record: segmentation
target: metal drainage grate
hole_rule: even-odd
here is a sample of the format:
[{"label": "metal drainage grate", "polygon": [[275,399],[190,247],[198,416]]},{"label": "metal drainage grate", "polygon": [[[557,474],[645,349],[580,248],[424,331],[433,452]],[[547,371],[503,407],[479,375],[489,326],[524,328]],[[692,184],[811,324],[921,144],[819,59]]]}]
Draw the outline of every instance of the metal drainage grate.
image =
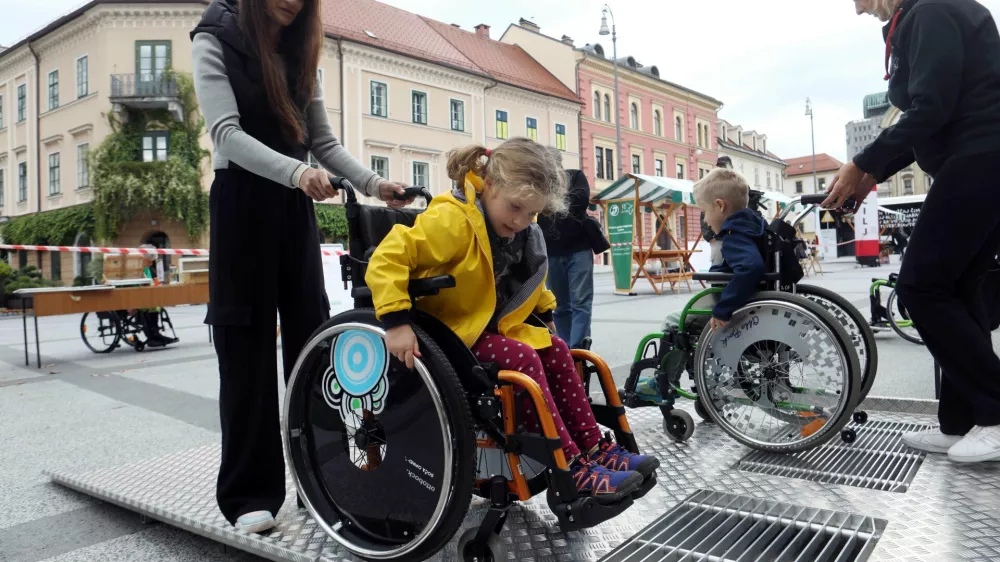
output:
[{"label": "metal drainage grate", "polygon": [[739,461],[738,466],[742,471],[803,479],[817,482],[839,484],[890,492],[906,492],[925,457],[925,453],[909,448],[901,442],[902,432],[920,431],[932,427],[926,425],[900,422],[870,421],[864,425],[852,424],[858,440],[849,445],[836,438],[824,445],[813,450],[787,455],[779,455],[760,452],[752,452]]},{"label": "metal drainage grate", "polygon": [[887,524],[885,520],[869,517],[705,490],[699,490],[605,557],[601,562],[664,562],[704,560],[715,562],[862,562],[868,560]]}]

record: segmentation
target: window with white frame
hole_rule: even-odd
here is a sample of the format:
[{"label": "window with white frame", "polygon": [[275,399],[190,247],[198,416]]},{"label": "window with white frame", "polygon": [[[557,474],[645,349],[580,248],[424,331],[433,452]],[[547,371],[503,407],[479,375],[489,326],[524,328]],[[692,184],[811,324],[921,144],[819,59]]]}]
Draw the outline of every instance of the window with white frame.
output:
[{"label": "window with white frame", "polygon": [[680,162],[676,162],[676,174],[677,179],[685,179],[685,165]]},{"label": "window with white frame", "polygon": [[655,175],[658,177],[662,177],[664,173],[664,161],[661,159],[655,159]]},{"label": "window with white frame", "polygon": [[5,169],[0,168],[0,207],[3,207],[5,202]]},{"label": "window with white frame", "polygon": [[614,150],[609,148],[605,150],[605,157],[606,179],[610,180],[614,180],[616,166],[614,158]]},{"label": "window with white frame", "polygon": [[595,147],[595,168],[596,178],[601,179],[605,179],[604,158],[604,149],[601,147]]},{"label": "window with white frame", "polygon": [[429,164],[422,162],[413,162],[413,179],[412,186],[429,187]]},{"label": "window with white frame", "polygon": [[654,110],[653,118],[654,118],[653,125],[654,123],[654,134],[657,136],[662,136],[662,116],[661,111],[657,109],[658,110]]},{"label": "window with white frame", "polygon": [[683,142],[683,120],[681,116],[677,115],[675,118],[675,140]]},{"label": "window with white frame", "polygon": [[638,155],[632,155],[632,170],[633,174],[641,174],[641,157]]},{"label": "window with white frame", "polygon": [[375,172],[379,176],[388,180],[388,164],[389,166],[388,158],[380,156],[371,156],[371,170]]},{"label": "window with white frame", "polygon": [[760,186],[759,169],[760,168],[756,167],[754,169],[754,182],[755,186]]},{"label": "window with white frame", "polygon": [[464,131],[465,120],[464,105],[464,101],[460,100],[456,100],[452,99],[450,103],[451,129],[455,131]]},{"label": "window with white frame", "polygon": [[532,140],[537,141],[538,139],[537,118],[527,117],[526,120],[526,136]]},{"label": "window with white frame", "polygon": [[18,202],[21,203],[27,200],[27,162],[18,162]]},{"label": "window with white frame", "polygon": [[558,150],[565,151],[567,150],[566,126],[562,124],[555,124],[556,140],[556,147]]},{"label": "window with white frame", "polygon": [[630,124],[631,128],[635,130],[639,130],[639,121],[638,106],[634,102],[630,104]]},{"label": "window with white frame", "polygon": [[766,186],[769,190],[771,187],[771,172],[769,169],[766,173]]},{"label": "window with white frame", "polygon": [[798,195],[799,194],[803,193],[803,181],[796,181],[795,184],[795,191]]},{"label": "window with white frame", "polygon": [[415,91],[412,94],[412,123],[427,125],[427,94],[423,92]]},{"label": "window with white frame", "polygon": [[496,139],[507,139],[509,136],[509,130],[508,115],[506,111],[498,110],[496,112]]},{"label": "window with white frame", "polygon": [[383,83],[372,81],[370,88],[370,112],[372,116],[381,117],[387,117],[387,85]]},{"label": "window with white frame", "polygon": [[169,132],[165,131],[151,131],[143,134],[142,139],[142,162],[166,161],[168,159],[169,141]]},{"label": "window with white frame", "polygon": [[17,87],[17,122],[19,123],[26,120],[26,106],[27,102],[26,91],[26,84],[22,84]]},{"label": "window with white frame", "polygon": [[611,122],[611,104],[610,97],[607,93],[604,96],[604,120],[607,122]]},{"label": "window with white frame", "polygon": [[81,98],[87,96],[89,93],[89,65],[88,56],[82,56],[76,60],[76,76],[77,98]]},{"label": "window with white frame", "polygon": [[601,118],[601,96],[600,92],[595,90],[594,95],[593,110],[595,119],[600,120]]},{"label": "window with white frame", "polygon": [[4,116],[3,97],[4,96],[0,95],[0,129],[1,131],[4,127]]},{"label": "window with white frame", "polygon": [[89,187],[89,144],[82,144],[77,146],[77,189]]},{"label": "window with white frame", "polygon": [[50,196],[61,194],[61,164],[60,153],[56,152],[48,155],[48,167],[49,187],[48,192]]},{"label": "window with white frame", "polygon": [[48,75],[48,108],[50,111],[59,107],[59,75],[58,70],[53,70]]},{"label": "window with white frame", "polygon": [[697,124],[697,131],[698,139],[697,143],[699,147],[700,147],[704,146],[703,142],[703,131],[701,123]]}]

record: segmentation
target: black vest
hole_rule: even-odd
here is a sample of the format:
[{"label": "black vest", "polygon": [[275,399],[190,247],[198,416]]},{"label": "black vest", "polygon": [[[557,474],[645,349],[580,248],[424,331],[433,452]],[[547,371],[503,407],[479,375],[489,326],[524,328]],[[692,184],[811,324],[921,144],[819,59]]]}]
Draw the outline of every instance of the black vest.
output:
[{"label": "black vest", "polygon": [[[190,34],[192,41],[198,33],[210,33],[218,39],[222,47],[227,76],[234,93],[240,115],[240,124],[245,132],[275,151],[305,162],[309,148],[308,143],[290,143],[282,135],[279,118],[271,108],[264,85],[261,63],[254,50],[246,44],[238,24],[236,0],[213,0],[204,13],[201,21]],[[308,96],[299,95],[293,100],[299,109],[300,118],[304,119],[305,110],[309,102]],[[289,84],[297,84],[297,77],[286,76]],[[290,70],[298,66],[287,60],[286,65]],[[231,163],[230,168],[239,168]]]}]

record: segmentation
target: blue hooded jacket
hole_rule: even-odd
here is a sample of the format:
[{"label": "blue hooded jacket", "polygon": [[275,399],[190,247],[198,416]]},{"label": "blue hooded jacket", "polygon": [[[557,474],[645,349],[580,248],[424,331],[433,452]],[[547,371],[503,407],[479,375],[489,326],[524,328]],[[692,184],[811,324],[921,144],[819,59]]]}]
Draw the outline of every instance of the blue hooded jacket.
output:
[{"label": "blue hooded jacket", "polygon": [[766,272],[765,261],[756,242],[765,234],[766,222],[750,209],[745,208],[729,216],[723,224],[719,236],[722,242],[723,263],[712,267],[710,271],[714,272],[733,273],[734,277],[725,287],[717,303],[713,309],[713,316],[724,321],[729,321],[736,310],[746,304],[759,289],[759,285]]}]

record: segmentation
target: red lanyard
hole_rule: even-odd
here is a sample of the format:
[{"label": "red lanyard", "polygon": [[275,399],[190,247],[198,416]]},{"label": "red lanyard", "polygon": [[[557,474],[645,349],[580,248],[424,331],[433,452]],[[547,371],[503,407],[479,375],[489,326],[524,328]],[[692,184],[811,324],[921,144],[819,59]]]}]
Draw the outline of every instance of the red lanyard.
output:
[{"label": "red lanyard", "polygon": [[885,58],[885,64],[886,72],[884,80],[888,81],[890,79],[889,66],[892,48],[892,44],[891,41],[899,19],[902,14],[902,10],[898,10],[895,14],[892,20],[886,41]]}]

